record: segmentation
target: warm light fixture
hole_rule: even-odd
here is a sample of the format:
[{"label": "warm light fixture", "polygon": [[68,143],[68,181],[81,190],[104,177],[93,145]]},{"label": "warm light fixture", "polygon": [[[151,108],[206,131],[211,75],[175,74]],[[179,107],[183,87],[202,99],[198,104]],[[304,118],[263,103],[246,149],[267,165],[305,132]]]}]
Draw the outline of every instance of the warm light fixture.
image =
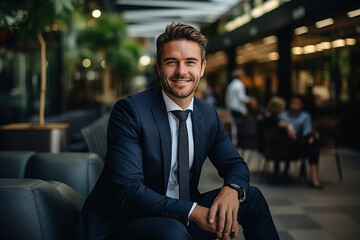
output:
[{"label": "warm light fixture", "polygon": [[267,55],[269,60],[274,61],[274,60],[278,60],[279,59],[279,55],[278,52],[272,52]]},{"label": "warm light fixture", "polygon": [[106,60],[102,60],[101,63],[101,67],[104,69],[106,69]]},{"label": "warm light fixture", "polygon": [[293,47],[292,49],[292,53],[295,55],[300,55],[304,52],[303,51],[302,47]]},{"label": "warm light fixture", "polygon": [[355,17],[360,15],[360,9],[358,9],[351,11],[347,12],[348,17],[350,18]]},{"label": "warm light fixture", "polygon": [[333,24],[334,22],[335,21],[331,18],[327,18],[327,19],[322,20],[315,23],[315,26],[318,28],[322,28]]},{"label": "warm light fixture", "polygon": [[277,37],[274,35],[270,35],[272,36],[265,37],[263,40],[264,44],[267,45],[274,43],[278,42],[277,41]]},{"label": "warm light fixture", "polygon": [[225,30],[229,32],[234,30],[235,29],[240,27],[251,21],[251,19],[250,15],[246,14],[243,15],[238,17],[237,17],[231,21],[225,24]]},{"label": "warm light fixture", "polygon": [[92,12],[92,16],[95,18],[99,18],[101,15],[101,11],[97,9]]},{"label": "warm light fixture", "polygon": [[83,67],[87,68],[91,66],[91,60],[87,58],[83,60],[82,63]]},{"label": "warm light fixture", "polygon": [[346,45],[355,45],[356,43],[356,39],[352,38],[347,38],[345,39]]},{"label": "warm light fixture", "polygon": [[280,6],[280,1],[278,0],[269,0],[263,3],[264,4],[259,4],[259,5],[252,9],[251,14],[253,18],[258,18],[267,13],[272,11]]},{"label": "warm light fixture", "polygon": [[140,59],[140,63],[142,66],[146,66],[150,64],[151,62],[151,58],[149,56],[145,55],[144,55],[143,56],[142,55]]},{"label": "warm light fixture", "polygon": [[304,54],[308,54],[311,53],[316,52],[316,46],[314,45],[307,45],[303,47],[303,52]]},{"label": "warm light fixture", "polygon": [[336,48],[345,46],[345,40],[343,39],[339,39],[332,41],[332,42],[331,44],[333,48]]},{"label": "warm light fixture", "polygon": [[305,33],[308,32],[308,27],[304,26],[300,26],[302,27],[297,27],[299,28],[294,29],[294,33],[297,35],[300,35]]}]

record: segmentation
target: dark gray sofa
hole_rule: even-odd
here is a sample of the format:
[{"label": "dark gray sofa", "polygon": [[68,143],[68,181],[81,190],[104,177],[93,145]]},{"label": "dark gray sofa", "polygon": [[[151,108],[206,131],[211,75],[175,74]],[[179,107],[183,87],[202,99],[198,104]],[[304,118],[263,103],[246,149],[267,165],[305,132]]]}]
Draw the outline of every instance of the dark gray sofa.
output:
[{"label": "dark gray sofa", "polygon": [[94,186],[102,170],[104,163],[96,154],[90,153],[38,153],[27,151],[0,151],[0,239],[16,240],[29,239],[40,240],[45,239],[49,240],[72,239],[75,231],[80,211],[86,198]]}]

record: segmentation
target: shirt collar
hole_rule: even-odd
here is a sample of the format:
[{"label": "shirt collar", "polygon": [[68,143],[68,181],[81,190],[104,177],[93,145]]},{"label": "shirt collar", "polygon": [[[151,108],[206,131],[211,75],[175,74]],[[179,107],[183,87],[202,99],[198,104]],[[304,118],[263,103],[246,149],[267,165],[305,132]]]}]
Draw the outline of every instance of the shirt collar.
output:
[{"label": "shirt collar", "polygon": [[[176,110],[182,110],[184,109],[181,108],[166,95],[162,89],[162,93],[163,97],[166,107],[166,108],[168,112]],[[193,106],[194,98],[192,98],[192,100],[188,106],[183,110],[190,110],[193,111]]]}]

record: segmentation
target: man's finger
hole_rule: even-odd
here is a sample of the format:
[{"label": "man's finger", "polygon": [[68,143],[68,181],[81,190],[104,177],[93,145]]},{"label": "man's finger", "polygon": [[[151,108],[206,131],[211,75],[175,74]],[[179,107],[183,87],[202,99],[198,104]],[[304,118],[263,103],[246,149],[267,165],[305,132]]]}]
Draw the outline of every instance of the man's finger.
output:
[{"label": "man's finger", "polygon": [[233,220],[232,211],[231,213],[228,209],[228,211],[226,211],[226,219],[224,228],[223,233],[222,239],[228,239],[230,235],[232,227],[233,227]]},{"label": "man's finger", "polygon": [[213,205],[210,209],[209,211],[208,220],[209,224],[211,224],[215,223],[215,222],[217,211],[218,210],[217,205]]},{"label": "man's finger", "polygon": [[222,239],[223,234],[225,226],[225,225],[227,218],[226,212],[223,208],[219,208],[217,215],[217,237],[221,239]]}]

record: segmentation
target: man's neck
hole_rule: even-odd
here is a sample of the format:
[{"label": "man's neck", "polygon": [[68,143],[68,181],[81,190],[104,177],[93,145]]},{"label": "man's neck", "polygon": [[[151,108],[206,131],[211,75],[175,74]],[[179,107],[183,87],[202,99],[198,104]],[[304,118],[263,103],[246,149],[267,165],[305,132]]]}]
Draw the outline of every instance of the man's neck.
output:
[{"label": "man's neck", "polygon": [[191,102],[194,97],[194,94],[192,94],[189,96],[185,98],[178,98],[165,91],[163,92],[176,104],[182,109],[184,110],[185,109],[189,106]]}]

